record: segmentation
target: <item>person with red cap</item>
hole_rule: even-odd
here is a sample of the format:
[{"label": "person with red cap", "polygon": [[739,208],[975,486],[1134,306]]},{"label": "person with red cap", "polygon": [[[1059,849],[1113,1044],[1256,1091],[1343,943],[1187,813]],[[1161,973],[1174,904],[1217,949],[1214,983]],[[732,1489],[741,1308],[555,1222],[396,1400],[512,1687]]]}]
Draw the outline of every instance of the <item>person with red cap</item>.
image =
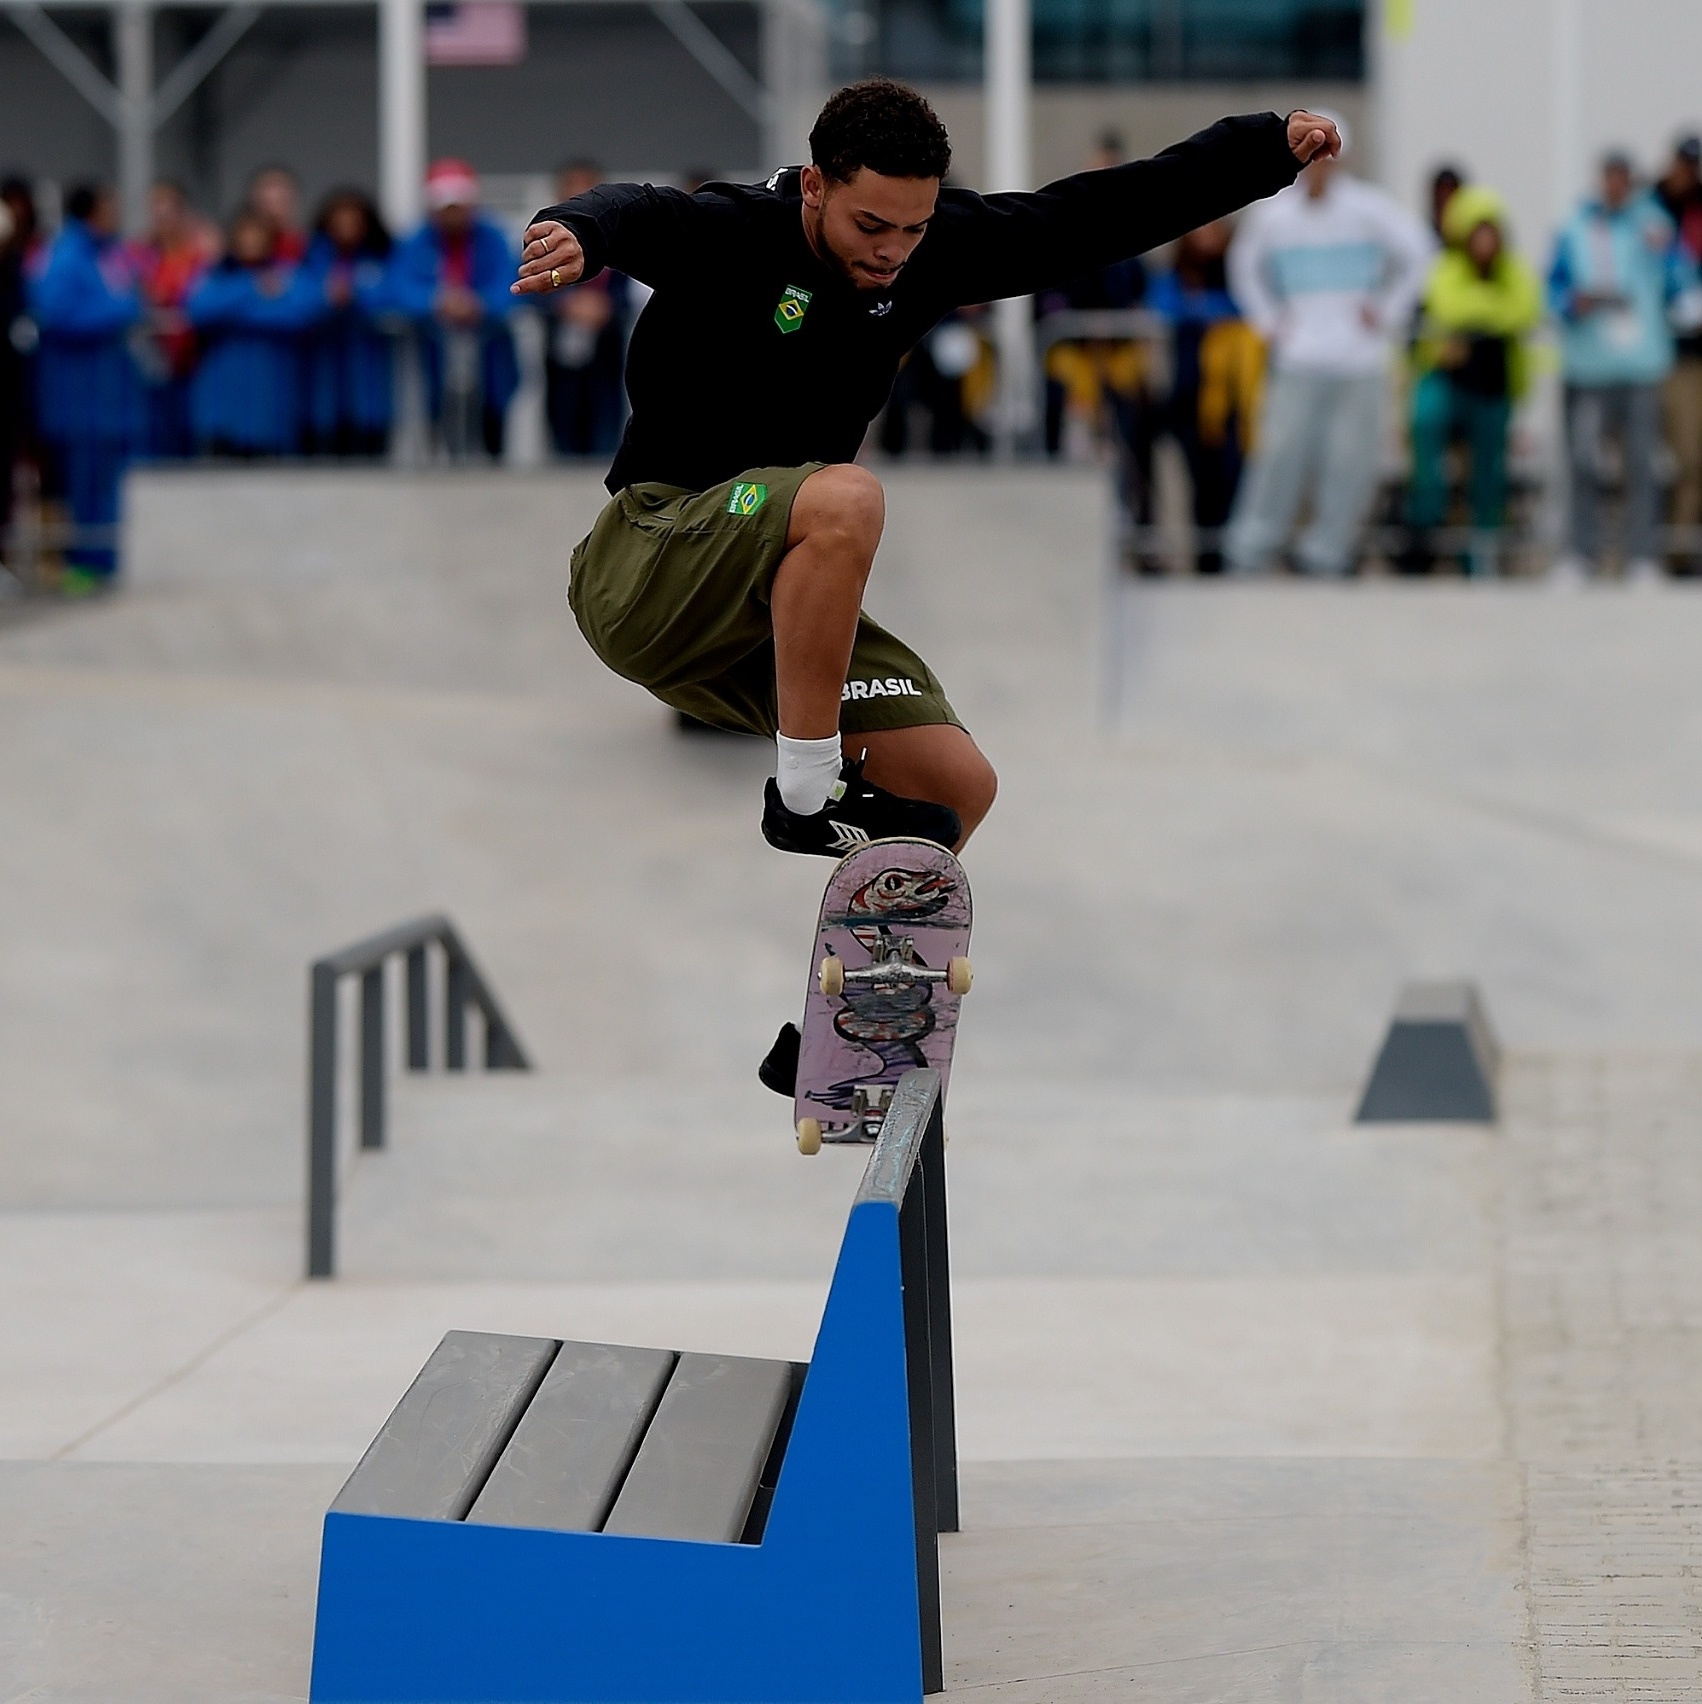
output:
[{"label": "person with red cap", "polygon": [[432,164],[426,182],[427,221],[395,252],[393,284],[397,304],[413,323],[419,338],[428,410],[439,442],[458,460],[479,450],[497,460],[503,452],[506,409],[518,385],[518,366],[508,321],[513,303],[508,289],[517,265],[513,247],[500,226],[479,211],[480,187],[477,175],[466,161],[445,157]]}]

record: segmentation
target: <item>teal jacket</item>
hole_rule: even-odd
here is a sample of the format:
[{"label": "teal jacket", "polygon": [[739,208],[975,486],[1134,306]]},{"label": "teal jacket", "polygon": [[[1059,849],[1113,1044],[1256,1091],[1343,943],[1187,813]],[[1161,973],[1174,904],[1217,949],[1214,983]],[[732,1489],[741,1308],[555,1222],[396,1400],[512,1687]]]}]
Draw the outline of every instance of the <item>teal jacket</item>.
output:
[{"label": "teal jacket", "polygon": [[[1637,196],[1615,212],[1596,200],[1585,203],[1561,231],[1549,277],[1549,303],[1560,322],[1563,368],[1567,383],[1585,385],[1659,382],[1674,364],[1674,338],[1667,314],[1670,302],[1691,284],[1693,268],[1678,245],[1672,222],[1651,196]],[[1581,296],[1615,296],[1615,304],[1582,311]]]}]

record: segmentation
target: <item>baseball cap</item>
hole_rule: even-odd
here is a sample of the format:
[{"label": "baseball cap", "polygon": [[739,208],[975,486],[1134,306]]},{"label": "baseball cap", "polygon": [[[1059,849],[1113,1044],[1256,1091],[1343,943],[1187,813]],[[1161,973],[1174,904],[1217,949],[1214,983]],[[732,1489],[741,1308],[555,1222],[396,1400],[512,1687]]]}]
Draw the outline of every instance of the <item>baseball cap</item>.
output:
[{"label": "baseball cap", "polygon": [[452,205],[476,206],[479,200],[480,186],[477,174],[467,162],[458,158],[446,157],[433,162],[427,173],[425,198],[428,208],[435,211]]}]

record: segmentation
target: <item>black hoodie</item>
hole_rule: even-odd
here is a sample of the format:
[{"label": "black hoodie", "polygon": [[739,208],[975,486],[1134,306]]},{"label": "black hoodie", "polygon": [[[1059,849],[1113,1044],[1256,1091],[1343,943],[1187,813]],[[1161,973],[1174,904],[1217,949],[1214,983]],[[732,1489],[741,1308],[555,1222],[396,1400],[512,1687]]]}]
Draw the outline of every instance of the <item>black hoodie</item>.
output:
[{"label": "black hoodie", "polygon": [[1033,193],[988,195],[944,186],[926,233],[889,290],[863,292],[815,256],[803,229],[798,169],[787,169],[764,185],[711,184],[694,194],[642,184],[605,184],[536,215],[572,227],[586,252],[585,277],[611,265],[654,290],[634,330],[626,364],[632,415],[607,481],[612,492],[634,482],[657,482],[697,491],[756,468],[851,460],[885,400],[902,357],[948,312],[960,306],[1038,292],[1153,248],[1290,184],[1299,170],[1282,117],[1264,114],[1227,119],[1150,159],[1067,177]]}]

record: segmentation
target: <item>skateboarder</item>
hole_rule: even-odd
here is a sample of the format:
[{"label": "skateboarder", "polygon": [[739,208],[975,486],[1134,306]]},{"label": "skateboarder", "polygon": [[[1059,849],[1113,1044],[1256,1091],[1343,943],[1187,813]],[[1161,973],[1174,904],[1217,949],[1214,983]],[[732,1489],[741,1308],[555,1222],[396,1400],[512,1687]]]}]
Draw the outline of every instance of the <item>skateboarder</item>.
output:
[{"label": "skateboarder", "polygon": [[[606,483],[614,496],[572,556],[568,600],[590,645],[613,670],[702,721],[777,740],[777,774],[766,782],[762,832],[779,849],[839,856],[870,839],[907,835],[959,849],[991,807],[997,780],[924,660],[860,611],[885,516],[880,482],[853,461],[906,353],[953,308],[1043,290],[1142,252],[1289,185],[1307,160],[1341,148],[1335,124],[1309,112],[1229,118],[1152,159],[1062,179],[1033,194],[982,195],[942,185],[952,158],[946,130],[920,94],[886,79],[843,87],[825,105],[810,135],[811,162],[759,185],[709,184],[694,194],[642,184],[604,184],[539,213],[525,235],[515,294],[546,295],[611,266],[654,290],[633,331],[625,371],[632,413]],[[766,1085],[792,1093],[799,1031],[788,1023],[760,1070]]]},{"label": "skateboarder", "polygon": [[984,196],[942,185],[952,158],[945,128],[920,94],[877,78],[838,90],[810,133],[811,162],[759,185],[709,184],[695,194],[643,184],[607,183],[539,213],[525,234],[516,295],[548,294],[611,266],[654,289],[632,335],[625,374],[633,411],[606,483],[614,497],[573,555],[568,600],[590,645],[612,669],[701,720],[777,740],[777,775],[766,784],[762,832],[776,848],[837,856],[870,838],[910,834],[959,848],[992,805],[996,778],[921,657],[860,612],[885,513],[880,482],[853,460],[905,354],[952,308],[1054,286],[1151,248],[1288,185],[1306,161],[1341,146],[1332,121],[1306,112],[1228,118],[1152,159],[1065,178],[1035,193]]}]

